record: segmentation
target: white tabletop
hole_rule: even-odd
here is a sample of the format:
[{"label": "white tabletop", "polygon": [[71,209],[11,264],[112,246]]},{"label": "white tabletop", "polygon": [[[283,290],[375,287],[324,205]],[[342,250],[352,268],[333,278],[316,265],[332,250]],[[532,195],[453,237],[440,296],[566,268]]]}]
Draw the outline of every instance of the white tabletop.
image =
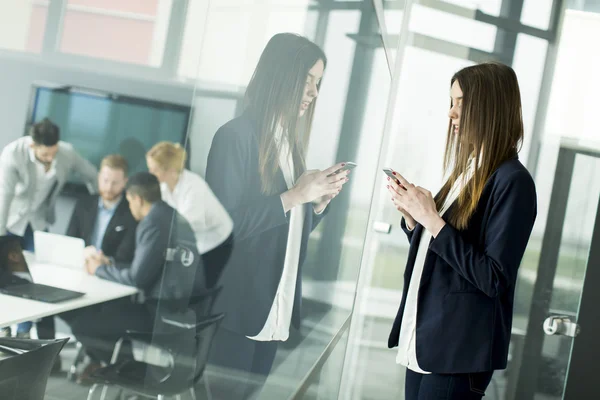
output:
[{"label": "white tabletop", "polygon": [[34,282],[85,293],[83,297],[54,304],[40,302],[7,295],[0,294],[0,328],[22,322],[35,320],[47,316],[54,315],[64,312],[132,295],[138,292],[136,288],[115,283],[90,275],[83,269],[76,269],[32,262],[28,260],[29,266]]}]

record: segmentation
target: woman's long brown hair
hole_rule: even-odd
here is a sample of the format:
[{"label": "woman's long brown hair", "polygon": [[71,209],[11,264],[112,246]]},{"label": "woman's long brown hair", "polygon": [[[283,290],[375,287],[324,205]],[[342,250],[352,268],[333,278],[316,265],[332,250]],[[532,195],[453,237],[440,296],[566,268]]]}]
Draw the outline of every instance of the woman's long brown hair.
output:
[{"label": "woman's long brown hair", "polygon": [[438,210],[442,208],[451,189],[462,175],[464,177],[470,162],[473,163],[473,176],[465,185],[458,198],[457,206],[453,208],[448,222],[458,229],[465,229],[476,209],[486,183],[495,170],[505,161],[516,155],[520,149],[524,136],[520,92],[517,77],[513,69],[500,63],[484,63],[462,69],[453,76],[451,84],[457,81],[463,93],[461,114],[458,134],[454,133],[451,119],[449,122],[444,164],[446,173],[452,169],[447,180],[435,199]]},{"label": "woman's long brown hair", "polygon": [[280,33],[272,37],[263,51],[246,91],[247,110],[256,122],[259,135],[259,170],[261,178],[262,190],[265,194],[275,194],[275,176],[279,167],[279,155],[281,151],[281,141],[274,140],[278,130],[283,128],[283,134],[287,139],[290,153],[293,159],[295,177],[299,176],[306,170],[305,159],[316,102],[315,98],[301,119],[299,113],[309,71],[320,59],[326,67],[327,60],[323,51],[315,44],[302,36],[290,33]]}]

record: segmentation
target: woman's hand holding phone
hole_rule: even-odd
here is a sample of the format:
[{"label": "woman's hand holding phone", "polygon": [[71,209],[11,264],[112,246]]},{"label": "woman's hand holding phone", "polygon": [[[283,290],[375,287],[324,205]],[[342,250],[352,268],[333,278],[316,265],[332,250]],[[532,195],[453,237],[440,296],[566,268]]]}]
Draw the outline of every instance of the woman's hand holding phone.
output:
[{"label": "woman's hand holding phone", "polygon": [[311,202],[315,205],[315,212],[320,213],[332,199],[339,194],[343,186],[348,180],[349,170],[336,172],[344,167],[346,163],[339,163],[323,171],[317,170],[309,170],[304,172],[298,179],[295,186],[281,195],[282,200],[284,207],[284,211],[287,212],[296,206]]},{"label": "woman's hand holding phone", "polygon": [[417,223],[415,219],[411,216],[409,212],[404,209],[401,205],[401,199],[402,193],[408,189],[400,183],[399,176],[401,176],[390,168],[384,168],[383,172],[384,171],[388,177],[387,178],[388,184],[387,186],[388,190],[392,196],[392,200],[396,209],[401,212],[405,220],[407,226],[409,230],[413,230]]}]

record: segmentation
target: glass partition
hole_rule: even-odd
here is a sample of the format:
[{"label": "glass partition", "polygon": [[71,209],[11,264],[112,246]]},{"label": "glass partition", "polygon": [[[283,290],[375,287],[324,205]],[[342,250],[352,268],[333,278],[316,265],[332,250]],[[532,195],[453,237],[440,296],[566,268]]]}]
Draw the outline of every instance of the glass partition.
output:
[{"label": "glass partition", "polygon": [[[56,217],[46,228],[54,234],[78,237],[83,248],[82,268],[72,274],[91,281],[103,295],[86,292],[87,305],[46,309],[43,322],[32,317],[31,337],[70,337],[48,391],[48,398],[85,397],[90,387],[85,385],[103,380],[111,384],[92,386],[92,396],[145,394],[166,389],[165,395],[192,395],[192,389],[213,394],[213,398],[283,398],[300,395],[313,376],[321,375],[318,393],[337,395],[368,221],[390,85],[389,69],[373,2],[255,1],[188,1],[113,2],[52,0],[29,2],[23,7],[5,4],[2,15],[20,24],[2,24],[4,36],[1,67],[11,98],[0,99],[8,136],[3,136],[3,147],[40,127],[59,130],[66,147],[81,156],[81,166],[57,188]],[[109,288],[128,295],[107,295]],[[345,181],[347,165],[356,165]],[[284,39],[268,48],[273,37]]]},{"label": "glass partition", "polygon": [[[234,242],[229,263],[225,266],[219,284],[223,288],[215,304],[215,312],[224,312],[225,316],[208,364],[207,375],[214,396],[225,399],[252,397],[261,398],[286,398],[314,391],[307,390],[315,376],[322,375],[318,391],[333,396],[337,395],[341,372],[324,374],[323,366],[331,353],[343,357],[364,241],[390,82],[386,59],[380,43],[366,42],[378,32],[375,14],[370,1],[339,8],[330,3],[296,2],[233,2],[213,2],[204,9],[207,24],[199,36],[196,99],[190,142],[192,146],[191,163],[199,166],[207,181],[234,220]],[[307,170],[326,170],[339,163],[351,162],[356,164],[342,190],[327,206],[322,216],[316,214],[318,204],[297,205],[289,212],[278,197],[294,185],[286,180],[285,167],[267,182],[276,185],[276,191],[265,197],[259,173],[262,148],[272,125],[261,125],[264,118],[273,118],[268,107],[255,103],[254,96],[265,100],[264,93],[269,90],[277,101],[289,101],[279,95],[277,85],[292,84],[298,76],[263,62],[280,63],[293,70],[300,67],[307,48],[319,50],[307,42],[296,48],[296,38],[277,35],[289,31],[304,35],[321,48],[326,58],[326,67],[318,65],[323,56],[312,60],[301,83],[309,88],[303,99],[316,97],[313,117],[311,108],[303,118],[313,118],[305,160]],[[229,90],[237,99],[210,105],[202,93],[218,87]],[[274,132],[289,139],[296,127],[282,115]],[[297,261],[291,267],[286,258],[294,254],[293,241],[300,247]],[[224,163],[228,156],[241,160],[234,172]],[[304,228],[296,232],[298,212],[303,212]],[[261,81],[265,68],[271,68],[272,81]],[[292,284],[285,284],[290,268],[294,268]],[[318,85],[312,93],[310,87],[313,75]],[[283,332],[268,332],[273,327],[283,327]],[[270,40],[281,40],[277,52],[274,45]],[[221,50],[224,46],[233,49],[223,56]],[[284,74],[290,82],[279,82]]]},{"label": "glass partition", "polygon": [[[395,363],[395,351],[387,349],[387,338],[400,298],[409,247],[399,228],[398,213],[390,206],[381,168],[390,166],[434,193],[441,184],[450,77],[462,67],[493,59],[514,67],[521,87],[525,140],[519,158],[535,176],[538,193],[538,219],[519,273],[508,369],[495,373],[486,398],[561,397],[572,340],[540,337],[535,328],[542,311],[561,310],[576,316],[594,229],[598,162],[585,152],[573,158],[573,181],[565,188],[564,213],[570,223],[558,228],[549,208],[557,181],[553,174],[565,143],[557,138],[594,139],[595,54],[578,46],[598,30],[598,17],[591,1],[475,0],[176,0],[131,1],[49,0],[0,3],[0,80],[8,95],[0,97],[2,173],[19,163],[16,181],[1,179],[0,195],[15,192],[9,215],[0,232],[15,234],[25,249],[32,282],[83,293],[79,299],[53,303],[0,294],[0,335],[43,339],[70,338],[53,367],[46,392],[47,399],[153,396],[226,399],[374,399],[403,398],[404,368]],[[544,240],[558,235],[555,273],[551,280],[542,250]],[[54,257],[50,262],[33,239],[35,230],[57,234],[44,243]],[[76,267],[62,266],[66,252],[81,261]],[[538,385],[529,384],[527,372],[540,370]],[[46,157],[58,138],[62,141],[53,161]],[[27,165],[42,184],[31,186]]]}]

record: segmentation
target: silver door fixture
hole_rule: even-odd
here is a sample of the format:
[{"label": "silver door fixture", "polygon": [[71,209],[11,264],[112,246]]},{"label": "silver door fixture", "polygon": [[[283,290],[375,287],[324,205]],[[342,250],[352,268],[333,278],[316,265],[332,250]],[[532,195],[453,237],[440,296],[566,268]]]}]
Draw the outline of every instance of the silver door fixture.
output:
[{"label": "silver door fixture", "polygon": [[373,229],[377,232],[380,233],[389,234],[391,231],[392,226],[388,223],[380,221],[375,221],[373,225]]},{"label": "silver door fixture", "polygon": [[579,325],[571,321],[569,316],[562,316],[559,315],[555,316],[550,316],[544,321],[543,328],[546,335],[560,335],[572,337],[576,337],[579,333],[580,329]]}]

